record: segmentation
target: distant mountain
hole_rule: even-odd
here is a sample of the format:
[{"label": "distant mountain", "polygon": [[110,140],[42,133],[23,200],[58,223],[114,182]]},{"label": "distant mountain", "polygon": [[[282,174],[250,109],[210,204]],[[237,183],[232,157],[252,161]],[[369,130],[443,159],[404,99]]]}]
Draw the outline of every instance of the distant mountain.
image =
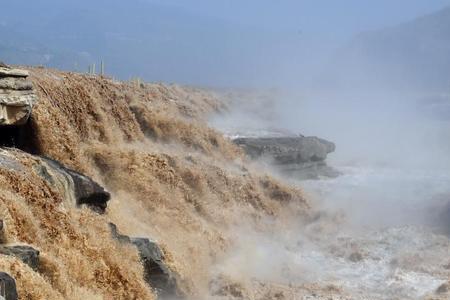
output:
[{"label": "distant mountain", "polygon": [[[255,79],[261,79],[264,74],[268,74],[268,81],[273,80],[269,75],[276,70],[277,61],[290,56],[285,54],[285,37],[275,33],[262,32],[256,28],[243,27],[239,25],[227,23],[222,20],[193,14],[185,10],[144,0],[91,0],[38,0],[29,2],[19,1],[3,1],[2,6],[2,17],[0,21],[0,60],[13,64],[37,64],[69,70],[87,71],[88,64],[105,60],[107,73],[123,79],[138,76],[148,80],[188,83],[216,84],[217,82],[232,85],[242,82],[248,83]],[[268,66],[265,70],[261,70],[261,65]]]},{"label": "distant mountain", "polygon": [[376,31],[361,33],[346,47],[337,54],[332,64],[328,78],[332,83],[342,87],[376,88],[411,89],[435,91],[450,88],[450,7],[440,11],[397,26]]},{"label": "distant mountain", "polygon": [[[190,45],[189,37],[196,31],[198,35],[206,34],[209,27],[206,20],[197,20],[193,17],[139,0],[123,1],[114,0],[108,1],[103,0],[91,1],[73,1],[42,0],[29,2],[25,6],[22,1],[10,1],[2,4],[2,11],[9,11],[0,23],[0,58],[12,63],[25,64],[39,64],[66,69],[87,70],[88,64],[104,60],[110,73],[120,77],[147,76],[156,68],[161,66],[162,62],[153,60],[161,57],[161,48],[168,52],[164,57],[168,57],[172,49],[186,48],[186,52],[191,52],[196,45]],[[177,67],[169,61],[164,61],[166,69]],[[191,61],[199,58],[191,56]]]}]

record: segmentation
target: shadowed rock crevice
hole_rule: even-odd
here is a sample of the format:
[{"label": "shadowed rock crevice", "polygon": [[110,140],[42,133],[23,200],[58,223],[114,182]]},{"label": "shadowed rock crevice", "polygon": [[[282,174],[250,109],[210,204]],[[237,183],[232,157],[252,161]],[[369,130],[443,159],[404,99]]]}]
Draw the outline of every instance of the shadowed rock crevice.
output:
[{"label": "shadowed rock crevice", "polygon": [[0,147],[11,147],[21,149],[27,152],[35,154],[39,152],[36,146],[35,139],[35,135],[31,123],[29,119],[31,115],[33,107],[37,99],[32,83],[28,78],[29,74],[27,70],[16,69],[9,67],[3,63],[0,63]]},{"label": "shadowed rock crevice", "polygon": [[0,128],[0,147],[5,147],[18,148],[17,145],[21,130],[20,127],[14,127],[4,127]]},{"label": "shadowed rock crevice", "polygon": [[38,155],[40,154],[40,148],[36,138],[35,130],[32,124],[29,120],[27,123],[21,126],[0,126],[0,147],[4,147],[15,148],[22,150],[31,154]]}]

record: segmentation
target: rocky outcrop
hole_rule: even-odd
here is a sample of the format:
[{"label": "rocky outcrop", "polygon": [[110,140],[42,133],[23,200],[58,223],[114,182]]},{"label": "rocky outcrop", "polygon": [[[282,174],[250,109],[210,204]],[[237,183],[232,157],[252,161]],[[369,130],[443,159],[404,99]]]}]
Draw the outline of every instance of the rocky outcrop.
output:
[{"label": "rocky outcrop", "polygon": [[436,291],[436,294],[442,295],[443,294],[448,294],[450,291],[450,282],[446,283],[445,283],[439,286]]},{"label": "rocky outcrop", "polygon": [[5,241],[4,225],[4,221],[0,219],[0,254],[11,256],[13,256],[19,259],[32,268],[32,269],[37,270],[39,265],[39,258],[40,252],[30,246],[24,245],[4,245]]},{"label": "rocky outcrop", "polygon": [[283,173],[287,173],[295,176],[300,179],[314,179],[322,176],[329,177],[334,177],[340,175],[337,171],[327,165],[325,161],[329,153],[335,152],[335,144],[323,139],[315,137],[293,136],[286,137],[260,137],[238,138],[234,140],[234,143],[242,147],[249,156],[254,159],[263,159],[278,167]]},{"label": "rocky outcrop", "polygon": [[331,142],[315,137],[306,137],[300,136],[298,137],[273,137],[251,138],[238,138],[234,140],[235,144],[242,146],[248,155],[254,158],[265,157],[269,157],[274,159],[275,163],[280,164],[289,164],[322,161],[326,159],[327,155],[335,150],[335,145]]},{"label": "rocky outcrop", "polygon": [[132,244],[131,239],[129,236],[119,233],[117,226],[113,223],[109,223],[109,226],[111,231],[111,235],[113,238],[121,243],[126,244]]},{"label": "rocky outcrop", "polygon": [[[0,147],[0,168],[3,168],[9,170],[18,171],[22,171],[24,170],[23,166],[19,161],[19,160],[15,158],[14,151],[15,150],[1,149]],[[0,133],[1,135],[1,130]]]},{"label": "rocky outcrop", "polygon": [[57,176],[65,178],[67,185],[71,187],[76,205],[79,206],[86,205],[92,209],[100,213],[104,213],[107,207],[107,203],[111,197],[110,193],[96,182],[87,176],[73,170],[67,168],[57,161],[46,158],[39,158],[46,164],[41,166],[41,174],[47,179],[54,183],[54,178],[49,174],[49,169],[53,171],[53,174],[57,173]]},{"label": "rocky outcrop", "polygon": [[[27,80],[28,72],[24,70],[14,69],[7,67],[0,63],[0,146],[13,147],[17,146],[19,135],[21,136],[21,140],[26,139],[30,140],[34,138],[33,136],[23,137],[22,126],[30,117],[31,111],[36,99],[31,82]],[[46,158],[33,156],[37,164],[33,165],[39,174],[43,177],[51,184],[60,187],[66,198],[74,202],[76,206],[86,205],[100,213],[104,213],[111,195],[102,187],[90,178],[80,173],[65,167],[59,162]],[[0,149],[0,167],[4,167],[19,170],[23,169],[20,162],[16,156],[25,155],[18,150],[14,150]]]},{"label": "rocky outcrop", "polygon": [[6,273],[2,272],[0,272],[0,299],[9,300],[16,300],[18,299],[18,295],[15,281],[11,276]]},{"label": "rocky outcrop", "polygon": [[33,106],[36,101],[37,97],[33,89],[31,81],[27,79],[29,73],[25,70],[11,68],[2,63],[0,66],[0,126],[16,126],[25,124],[30,116]]},{"label": "rocky outcrop", "polygon": [[92,179],[80,173],[65,167],[60,163],[50,159],[32,155],[17,149],[5,148],[0,148],[0,167],[18,172],[24,172],[28,169],[21,161],[29,159],[33,161],[32,166],[38,175],[44,179],[52,186],[59,190],[66,200],[75,206],[80,206],[85,205],[99,213],[104,213],[107,207],[107,203],[111,197],[109,192]]},{"label": "rocky outcrop", "polygon": [[168,298],[171,299],[184,299],[178,285],[176,275],[165,264],[163,252],[157,243],[147,238],[133,238],[119,233],[116,225],[110,222],[111,233],[113,237],[121,243],[128,244],[133,244],[138,249],[142,264],[143,264],[145,273],[145,279],[148,284],[157,291],[159,298],[164,299]]},{"label": "rocky outcrop", "polygon": [[176,279],[173,273],[165,264],[163,254],[159,246],[155,242],[150,240],[147,238],[132,238],[131,241],[138,249],[145,272],[145,279],[151,286],[157,290],[159,295],[163,298],[169,297],[173,300],[179,294]]},{"label": "rocky outcrop", "polygon": [[39,264],[39,258],[40,252],[30,246],[25,246],[21,245],[15,246],[11,246],[1,245],[0,248],[0,254],[6,255],[13,256],[19,259],[29,266],[34,270],[38,270]]}]

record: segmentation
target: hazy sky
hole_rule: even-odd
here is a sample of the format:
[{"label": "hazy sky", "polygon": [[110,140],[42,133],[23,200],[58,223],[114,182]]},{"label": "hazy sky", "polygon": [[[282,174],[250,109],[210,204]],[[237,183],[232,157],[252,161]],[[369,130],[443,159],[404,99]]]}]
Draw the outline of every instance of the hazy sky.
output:
[{"label": "hazy sky", "polygon": [[348,38],[361,31],[375,29],[397,24],[440,9],[450,4],[450,0],[374,0],[370,1],[364,0],[282,0],[278,1],[272,0],[224,0],[220,1],[200,0],[145,0],[147,1],[180,7],[199,14],[218,18],[235,23],[269,29],[282,30],[293,30],[300,31],[305,34],[319,34],[325,37],[342,38]]},{"label": "hazy sky", "polygon": [[[67,70],[79,65],[84,70],[86,66],[102,59],[107,61],[110,74],[125,79],[138,76],[150,81],[166,81],[200,85],[219,85],[232,86],[263,85],[292,82],[293,86],[314,77],[314,73],[323,73],[322,68],[328,67],[338,53],[347,46],[352,38],[360,32],[393,26],[439,10],[450,5],[450,0],[218,0],[39,0],[35,1],[5,1],[1,8],[9,12],[0,21],[0,32],[4,38],[0,43],[9,46],[0,48],[0,57],[14,64],[42,64]],[[34,14],[36,10],[42,11],[42,14]]]}]

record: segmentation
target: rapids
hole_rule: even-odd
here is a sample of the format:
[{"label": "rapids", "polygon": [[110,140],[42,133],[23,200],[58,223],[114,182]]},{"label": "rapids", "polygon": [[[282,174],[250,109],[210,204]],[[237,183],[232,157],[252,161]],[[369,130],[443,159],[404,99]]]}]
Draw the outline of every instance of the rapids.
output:
[{"label": "rapids", "polygon": [[322,202],[324,209],[328,211],[341,212],[346,216],[346,223],[336,237],[326,241],[322,240],[306,249],[300,249],[295,261],[308,270],[307,281],[314,282],[320,281],[344,287],[356,296],[372,299],[421,299],[434,293],[439,286],[447,282],[449,277],[450,240],[441,226],[449,225],[441,222],[443,210],[450,194],[450,174],[444,169],[404,169],[373,165],[352,164],[338,167],[343,175],[337,178],[302,182],[305,191],[309,196]]}]

